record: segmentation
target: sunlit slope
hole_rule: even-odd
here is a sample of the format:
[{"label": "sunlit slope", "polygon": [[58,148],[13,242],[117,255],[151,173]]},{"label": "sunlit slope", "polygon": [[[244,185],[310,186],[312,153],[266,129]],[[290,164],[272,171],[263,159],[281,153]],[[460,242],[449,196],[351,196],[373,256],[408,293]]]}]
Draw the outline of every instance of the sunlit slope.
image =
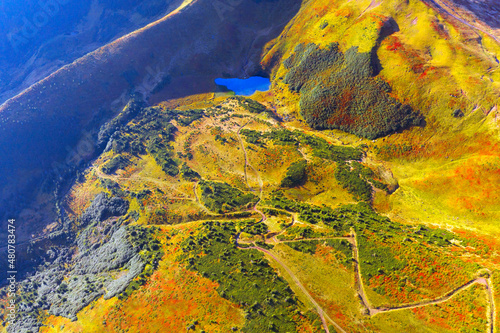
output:
[{"label": "sunlit slope", "polygon": [[[206,101],[182,106],[175,110],[162,106],[144,108],[110,139],[109,149],[94,162],[70,191],[65,206],[78,228],[78,216],[84,215],[100,191],[129,201],[129,214],[120,220],[111,219],[90,227],[89,247],[100,248],[99,231],[124,219],[130,230],[152,230],[151,238],[136,236],[143,254],[161,250],[161,259],[133,279],[124,291],[112,298],[95,295],[85,300],[74,321],[52,309],[37,308],[42,332],[118,332],[126,328],[148,333],[162,328],[174,332],[186,330],[218,332],[323,332],[326,325],[330,331],[361,332],[367,329],[374,332],[452,332],[471,327],[481,331],[491,326],[487,320],[490,306],[486,286],[495,281],[488,276],[499,265],[495,250],[498,246],[489,239],[477,240],[477,235],[457,229],[451,231],[393,222],[369,208],[373,197],[391,197],[394,186],[382,161],[364,157],[366,146],[358,143],[351,145],[331,144],[328,132],[298,131],[277,120],[270,108],[244,98],[213,99],[208,94]],[[273,93],[263,93],[254,97],[269,105]],[[60,297],[70,299],[71,292],[59,291]],[[68,272],[64,279],[72,282],[74,273]],[[117,278],[126,273],[125,268],[115,273]],[[183,104],[179,99],[164,104]],[[468,314],[466,321],[457,319]]]},{"label": "sunlit slope", "polygon": [[[500,217],[497,200],[500,194],[495,180],[498,161],[498,123],[500,96],[500,45],[489,36],[448,15],[441,16],[436,9],[421,1],[311,1],[306,4],[278,38],[268,44],[262,62],[272,73],[277,111],[286,116],[304,117],[310,125],[302,106],[303,91],[297,93],[287,81],[291,69],[287,68],[287,59],[294,55],[296,45],[313,43],[325,49],[335,42],[343,53],[356,46],[359,53],[368,52],[371,56],[372,77],[379,82],[384,81],[390,86],[389,95],[401,103],[409,105],[426,119],[423,123],[367,143],[370,147],[369,157],[384,160],[394,173],[401,187],[395,194],[375,202],[376,206],[392,216],[421,222],[466,225],[498,231],[495,221]],[[330,108],[337,112],[342,111],[342,105]],[[318,113],[322,112],[323,108],[316,109]]]}]

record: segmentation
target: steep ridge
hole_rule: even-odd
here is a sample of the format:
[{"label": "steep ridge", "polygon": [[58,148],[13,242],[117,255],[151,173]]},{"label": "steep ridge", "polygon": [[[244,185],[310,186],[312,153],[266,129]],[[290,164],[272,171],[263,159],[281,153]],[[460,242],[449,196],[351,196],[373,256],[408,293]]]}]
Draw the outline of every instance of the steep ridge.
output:
[{"label": "steep ridge", "polygon": [[152,0],[147,2],[134,0],[121,1],[97,0],[82,2],[78,2],[63,0],[49,0],[43,1],[29,0],[22,3],[4,2],[0,5],[0,51],[0,103],[4,102],[61,67],[102,46],[128,33],[159,19],[179,6],[183,0]]},{"label": "steep ridge", "polygon": [[450,20],[455,20],[471,28],[479,33],[483,33],[489,36],[497,42],[500,43],[500,22],[498,18],[500,11],[500,6],[492,2],[484,1],[479,2],[463,1],[457,1],[453,2],[447,1],[428,0],[428,4],[434,7],[442,15],[446,17]]},{"label": "steep ridge", "polygon": [[[202,277],[227,284],[216,291],[220,296],[246,309],[247,324],[265,324],[270,330],[289,331],[273,321],[295,325],[304,320],[299,312],[293,321],[280,314],[262,316],[263,311],[279,300],[289,309],[297,302],[287,289],[266,291],[261,286],[281,280],[271,274],[259,282],[252,257],[237,262],[237,257],[268,251],[267,246],[277,246],[275,262],[288,272],[321,317],[348,331],[360,331],[356,317],[363,326],[367,321],[360,305],[364,303],[383,327],[402,332],[407,323],[432,326],[413,311],[432,311],[435,305],[456,302],[450,313],[459,313],[473,298],[477,312],[471,319],[477,327],[493,327],[494,301],[467,293],[485,283],[486,275],[477,278],[478,268],[498,268],[497,244],[491,240],[499,233],[497,214],[500,146],[498,139],[499,68],[496,60],[500,50],[492,38],[444,16],[421,1],[388,0],[383,2],[319,0],[305,2],[295,17],[295,9],[283,14],[288,3],[277,1],[251,1],[216,8],[211,1],[186,2],[183,9],[72,64],[3,106],[1,129],[15,128],[1,145],[10,161],[4,162],[3,177],[15,179],[2,192],[13,200],[7,206],[21,209],[19,245],[67,210],[69,227],[63,232],[48,233],[50,225],[35,247],[35,255],[77,266],[74,270],[57,273],[60,278],[79,275],[81,266],[108,261],[106,239],[123,239],[123,230],[113,237],[108,226],[123,224],[161,225],[159,235],[165,250],[184,257],[182,264]],[[318,241],[332,233],[348,251],[353,227],[360,238],[346,256],[355,255],[357,278],[368,295],[359,304],[351,299],[357,286],[352,276],[340,285],[351,298],[336,294],[338,304],[349,304],[348,310],[331,306],[310,285],[335,287],[337,274],[327,274],[328,280],[311,281],[310,271],[293,271],[284,250],[304,230],[296,249],[315,255]],[[272,91],[251,97],[267,105],[257,109],[245,108],[240,99],[203,95],[191,103],[189,95],[213,91],[212,80],[215,76],[246,76],[260,71],[259,59],[272,80]],[[62,179],[82,165],[77,183],[68,176],[67,187],[46,185],[38,194],[65,198],[61,205],[57,200],[51,216],[26,217],[27,198],[19,184],[22,177],[25,188],[36,189],[45,169]],[[63,308],[64,301],[53,302],[48,323],[68,324],[74,316],[86,317],[83,306],[100,298],[113,281],[109,278],[80,303],[84,288],[61,290],[77,307]],[[137,300],[150,303],[158,293],[155,283],[147,284],[152,268],[139,277],[133,274],[123,282],[118,307],[132,303],[132,313],[138,313]],[[97,259],[73,263],[69,250],[57,256],[46,250],[64,246],[75,234],[89,254],[101,246]],[[304,160],[306,184],[284,189],[281,181],[297,160]],[[129,202],[127,215],[103,213],[94,208],[109,200],[102,191]],[[110,273],[132,265],[135,252],[128,248],[125,266],[96,267],[92,274]],[[190,315],[174,316],[188,331],[199,325]],[[241,228],[247,231],[240,247],[256,242],[254,249],[237,249]],[[316,113],[335,126],[315,126]],[[163,264],[165,274],[175,271],[174,258]],[[278,211],[293,219],[286,232]],[[236,270],[252,280],[229,281]],[[312,103],[307,95],[318,86],[322,91]],[[325,262],[325,272],[334,267],[350,261]],[[130,93],[136,98],[115,115]],[[144,106],[175,97],[184,97],[152,107]],[[146,312],[138,324],[159,316]],[[132,328],[133,321],[119,315],[119,328],[123,321]],[[89,215],[97,220],[82,233]],[[314,263],[314,257],[300,257],[303,264]],[[386,177],[400,184],[389,190]],[[108,322],[98,315],[96,325],[107,326]],[[99,301],[96,307],[110,307],[112,302]],[[190,288],[188,305],[197,298]],[[241,219],[261,216],[260,223]],[[49,286],[55,291],[60,281],[53,280]],[[162,283],[175,288],[184,282]],[[324,331],[335,331],[323,320]],[[196,235],[200,227],[206,228],[207,234]],[[24,145],[13,147],[11,137]],[[145,297],[136,295],[151,286]],[[50,292],[45,286],[39,298]],[[254,293],[260,301],[248,301]],[[354,122],[344,115],[358,116]],[[93,167],[82,166],[91,159]],[[258,183],[260,200],[255,197]]]}]

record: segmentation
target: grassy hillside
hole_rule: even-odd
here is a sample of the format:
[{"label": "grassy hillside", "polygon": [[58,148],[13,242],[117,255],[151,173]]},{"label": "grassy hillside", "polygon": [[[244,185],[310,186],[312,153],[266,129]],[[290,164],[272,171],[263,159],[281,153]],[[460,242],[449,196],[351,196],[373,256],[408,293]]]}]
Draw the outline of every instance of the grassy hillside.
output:
[{"label": "grassy hillside", "polygon": [[[375,332],[423,330],[449,332],[472,328],[482,330],[488,327],[490,301],[484,285],[493,286],[495,275],[490,276],[498,263],[495,252],[498,245],[494,240],[458,226],[449,231],[410,221],[394,221],[375,211],[381,196],[390,202],[399,194],[389,189],[393,181],[383,160],[375,160],[369,146],[333,144],[324,133],[298,130],[278,121],[268,113],[252,113],[235,98],[221,98],[173,110],[163,106],[143,108],[112,136],[108,148],[72,188],[65,207],[79,221],[87,220],[99,192],[125,200],[129,207],[123,223],[129,224],[130,241],[138,247],[144,266],[116,297],[96,296],[92,299],[85,298],[76,320],[50,309],[37,309],[43,332],[119,331],[125,326],[148,332],[164,326],[172,330],[266,332],[292,332],[334,330],[358,331],[368,328]],[[159,150],[170,156],[179,173],[163,168],[149,142],[161,137]],[[88,238],[85,248],[109,246],[99,233],[84,233]],[[299,164],[307,176],[292,188],[282,181],[293,176]],[[73,281],[74,268],[82,265],[82,261],[67,261],[68,270],[60,273],[62,280]],[[118,157],[128,160],[111,173],[104,172]],[[117,223],[116,218],[105,216],[99,231]],[[358,186],[358,181],[369,189],[367,198]],[[257,100],[267,104],[272,96],[261,95]],[[121,274],[111,275],[116,279],[130,271],[126,266]],[[467,323],[457,320],[467,312]],[[34,295],[43,293],[37,284]],[[72,246],[83,247],[80,240]]]},{"label": "grassy hillside", "polygon": [[[498,164],[498,107],[500,88],[498,44],[487,33],[478,38],[477,31],[424,2],[395,0],[379,1],[307,0],[281,33],[265,45],[260,63],[271,75],[272,89],[246,98],[188,90],[183,98],[171,98],[151,107],[133,100],[98,131],[101,149],[63,193],[57,210],[66,212],[65,229],[50,237],[37,270],[41,274],[21,281],[20,287],[26,294],[17,300],[34,306],[23,308],[28,319],[10,326],[4,331],[33,327],[45,332],[121,331],[127,328],[147,332],[159,330],[205,332],[496,332],[499,292]],[[204,57],[191,68],[193,74],[206,75]],[[282,2],[265,1],[243,6],[269,6],[277,10]],[[242,56],[239,49],[218,59]],[[271,13],[262,12],[262,22],[272,19]],[[234,14],[243,23],[253,18]],[[39,277],[55,276],[42,284]],[[6,292],[0,293],[5,308]],[[186,12],[200,10],[193,5]],[[62,307],[68,301],[76,307]]]}]

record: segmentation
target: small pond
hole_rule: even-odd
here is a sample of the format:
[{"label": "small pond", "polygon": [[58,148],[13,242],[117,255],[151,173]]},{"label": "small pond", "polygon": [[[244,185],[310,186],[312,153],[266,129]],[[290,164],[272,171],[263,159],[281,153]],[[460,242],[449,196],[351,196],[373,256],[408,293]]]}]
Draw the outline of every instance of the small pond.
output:
[{"label": "small pond", "polygon": [[228,90],[234,91],[236,95],[250,96],[257,91],[265,91],[269,90],[270,86],[270,80],[267,78],[256,76],[245,79],[232,78],[228,79],[220,78],[215,79],[215,83],[218,85],[227,87]]}]

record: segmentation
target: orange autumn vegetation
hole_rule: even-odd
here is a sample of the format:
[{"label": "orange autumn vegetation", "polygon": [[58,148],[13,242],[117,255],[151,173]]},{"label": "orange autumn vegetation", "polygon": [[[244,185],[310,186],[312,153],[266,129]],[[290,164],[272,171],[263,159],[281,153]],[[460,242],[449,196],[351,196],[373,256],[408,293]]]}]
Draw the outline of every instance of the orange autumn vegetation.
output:
[{"label": "orange autumn vegetation", "polygon": [[487,326],[485,315],[487,311],[487,305],[485,301],[485,294],[484,287],[479,285],[474,285],[465,291],[457,295],[444,303],[423,307],[415,308],[411,310],[416,316],[420,320],[426,323],[429,327],[433,327],[449,330],[455,332],[484,332]]},{"label": "orange autumn vegetation", "polygon": [[101,298],[80,312],[78,321],[72,322],[65,318],[53,316],[49,316],[45,322],[46,326],[40,331],[45,333],[52,332],[58,332],[59,325],[64,325],[64,331],[79,332],[122,332],[126,330],[134,332],[183,332],[192,324],[208,332],[229,332],[233,326],[241,326],[244,321],[243,314],[238,306],[219,296],[217,292],[218,284],[189,270],[175,260],[180,250],[179,244],[186,234],[195,232],[193,226],[179,226],[180,233],[169,240],[163,238],[165,255],[157,271],[154,272],[146,284],[123,301],[119,301],[115,298],[105,301]]}]

